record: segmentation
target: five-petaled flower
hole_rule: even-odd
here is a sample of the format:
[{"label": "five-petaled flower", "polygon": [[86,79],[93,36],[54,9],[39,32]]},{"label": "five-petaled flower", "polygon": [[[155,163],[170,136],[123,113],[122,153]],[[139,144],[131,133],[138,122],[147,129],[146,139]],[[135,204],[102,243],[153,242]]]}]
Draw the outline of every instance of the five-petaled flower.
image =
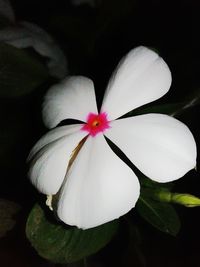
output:
[{"label": "five-petaled flower", "polygon": [[154,52],[144,47],[139,47],[129,52],[127,56],[122,59],[110,80],[107,87],[100,112],[98,112],[95,97],[93,82],[89,78],[78,76],[68,77],[59,84],[52,87],[48,92],[45,98],[43,108],[43,118],[47,127],[53,128],[66,119],[76,119],[84,123],[61,126],[52,130],[39,140],[32,150],[29,157],[31,164],[29,173],[32,183],[43,193],[49,195],[57,195],[57,216],[66,223],[85,229],[94,227],[110,221],[123,215],[133,208],[139,197],[140,191],[140,185],[138,179],[130,167],[125,164],[110,148],[105,138],[106,137],[119,147],[137,168],[152,180],[159,182],[168,182],[178,179],[196,166],[196,146],[193,136],[187,126],[178,120],[167,115],[159,114],[148,114],[119,119],[121,116],[134,109],[162,97],[169,90],[171,83],[171,73],[163,59]]}]

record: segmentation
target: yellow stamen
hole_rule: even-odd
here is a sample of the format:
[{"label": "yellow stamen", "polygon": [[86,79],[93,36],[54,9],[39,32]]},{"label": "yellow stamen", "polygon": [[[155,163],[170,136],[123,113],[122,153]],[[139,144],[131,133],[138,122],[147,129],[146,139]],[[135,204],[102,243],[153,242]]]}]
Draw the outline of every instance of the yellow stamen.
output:
[{"label": "yellow stamen", "polygon": [[93,127],[95,127],[99,125],[99,121],[98,120],[94,120],[94,122],[92,124]]}]

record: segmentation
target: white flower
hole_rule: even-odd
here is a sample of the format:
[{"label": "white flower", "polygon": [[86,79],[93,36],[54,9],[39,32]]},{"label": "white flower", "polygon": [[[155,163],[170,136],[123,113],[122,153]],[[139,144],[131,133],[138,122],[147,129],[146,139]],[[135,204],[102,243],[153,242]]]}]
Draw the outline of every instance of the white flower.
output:
[{"label": "white flower", "polygon": [[[43,118],[47,127],[52,128],[59,124],[62,120],[73,118],[84,122],[79,124],[55,128],[39,140],[30,153],[31,165],[29,174],[32,182],[42,193],[49,195],[57,195],[58,199],[57,208],[58,217],[67,224],[76,226],[85,229],[97,226],[121,216],[134,207],[140,193],[140,185],[138,179],[134,173],[111,149],[107,143],[105,136],[118,146],[139,170],[151,179],[158,182],[167,182],[175,180],[181,177],[196,165],[196,145],[193,137],[187,126],[170,116],[159,114],[149,114],[121,119],[117,119],[133,109],[160,98],[168,91],[171,84],[171,74],[167,65],[156,53],[144,47],[139,47],[129,52],[127,56],[122,59],[108,84],[101,109],[99,114],[96,105],[93,82],[85,77],[69,77],[51,88],[46,95],[43,108]],[[77,147],[80,149],[69,168],[68,164]]]}]

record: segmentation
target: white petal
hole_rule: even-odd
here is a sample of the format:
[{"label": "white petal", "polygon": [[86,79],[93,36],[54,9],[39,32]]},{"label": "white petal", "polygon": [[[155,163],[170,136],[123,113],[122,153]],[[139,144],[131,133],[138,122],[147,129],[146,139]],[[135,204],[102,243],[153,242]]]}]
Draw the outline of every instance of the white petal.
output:
[{"label": "white petal", "polygon": [[73,151],[77,146],[82,139],[86,136],[86,133],[80,130],[80,125],[76,126],[66,126],[58,128],[51,132],[50,132],[41,139],[37,143],[32,150],[30,157],[32,159],[29,172],[29,176],[31,181],[36,187],[39,191],[45,194],[56,194],[60,187],[64,179],[67,169],[69,160],[70,160]]},{"label": "white petal", "polygon": [[167,182],[175,180],[181,177],[196,166],[196,145],[192,134],[186,125],[179,121],[169,116],[160,114],[147,114],[115,121],[110,124],[111,128],[106,132],[106,136],[118,146],[136,166],[141,171],[147,176],[153,180],[159,182]]},{"label": "white petal", "polygon": [[94,86],[92,81],[85,77],[79,76],[73,77],[74,76],[65,78],[61,83],[52,86],[46,95],[43,106],[43,119],[46,126],[50,128],[54,127],[58,124],[63,120],[68,119],[75,119],[83,121],[86,121],[87,116],[90,112],[94,113],[98,113],[97,108],[95,96]]},{"label": "white petal", "polygon": [[150,49],[141,46],[134,49],[127,54],[120,62],[117,68],[111,78],[107,87],[103,101],[101,112],[107,112],[109,120],[113,120],[117,118],[138,107],[156,100],[161,97],[168,92],[171,84],[171,74],[169,69],[167,65],[161,57]]},{"label": "white petal", "polygon": [[137,178],[130,168],[113,153],[102,134],[100,134],[94,138],[89,137],[83,146],[71,167],[66,177],[65,183],[63,185],[58,205],[58,215],[61,220],[70,225],[75,225],[81,228],[85,229],[94,227],[115,219],[128,212],[132,208],[133,208],[139,196],[140,186]]},{"label": "white petal", "polygon": [[27,160],[30,161],[33,157],[40,149],[54,141],[55,141],[63,137],[71,135],[81,130],[79,129],[84,125],[80,124],[75,124],[77,125],[71,125],[56,127],[58,128],[53,129],[40,138],[38,142],[35,144],[30,153]]}]

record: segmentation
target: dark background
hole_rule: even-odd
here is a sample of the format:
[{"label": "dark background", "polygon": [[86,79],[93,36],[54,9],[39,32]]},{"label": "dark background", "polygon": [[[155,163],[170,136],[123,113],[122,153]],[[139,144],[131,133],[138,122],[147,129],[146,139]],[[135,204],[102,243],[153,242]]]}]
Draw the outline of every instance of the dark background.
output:
[{"label": "dark background", "polygon": [[[96,92],[100,103],[107,82],[119,59],[131,49],[139,45],[144,45],[156,49],[168,64],[172,72],[173,82],[170,92],[160,102],[174,102],[179,101],[192,92],[200,89],[200,2],[196,0],[175,1],[143,0],[126,0],[122,1],[114,0],[101,1],[95,9],[84,4],[78,7],[73,6],[69,1],[45,1],[31,0],[27,1],[13,0],[12,4],[16,13],[17,22],[24,20],[36,23],[50,33],[57,41],[65,53],[68,60],[70,74],[79,74],[87,76],[93,79],[96,86]],[[45,84],[27,96],[11,99],[0,99],[0,112],[2,133],[5,138],[0,141],[2,148],[0,155],[0,172],[1,178],[0,197],[14,201],[20,204],[22,208],[16,218],[17,222],[15,228],[0,240],[0,266],[4,267],[11,266],[28,266],[32,267],[47,266],[55,266],[40,258],[26,239],[24,230],[27,216],[39,195],[29,182],[26,175],[27,171],[26,158],[32,146],[46,131],[41,118],[41,108],[42,98],[52,81]],[[132,218],[140,225],[141,239],[140,248],[142,252],[136,253],[133,243],[129,241],[126,230],[122,229],[117,237],[103,250],[88,261],[93,266],[115,266],[180,267],[184,266],[199,267],[200,263],[199,247],[200,233],[200,208],[188,209],[181,207],[176,207],[181,219],[182,225],[181,231],[176,238],[160,232],[155,229],[136,215]],[[183,178],[175,182],[176,191],[191,193],[200,197],[199,172],[192,171]],[[200,138],[199,119],[200,110],[198,105],[185,113],[180,119],[190,127],[199,145]]]}]

